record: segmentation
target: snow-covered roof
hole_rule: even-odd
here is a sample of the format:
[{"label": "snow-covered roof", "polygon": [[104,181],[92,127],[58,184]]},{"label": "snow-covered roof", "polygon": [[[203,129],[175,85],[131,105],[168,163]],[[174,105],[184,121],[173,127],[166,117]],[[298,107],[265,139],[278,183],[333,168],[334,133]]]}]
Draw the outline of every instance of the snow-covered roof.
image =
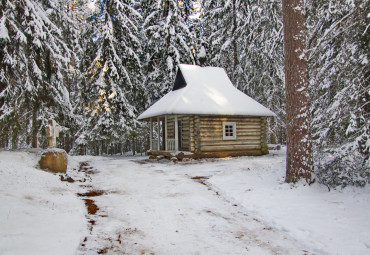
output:
[{"label": "snow-covered roof", "polygon": [[[139,120],[147,119],[152,117],[175,114],[180,115],[192,114],[201,115],[251,116],[276,116],[274,113],[250,97],[234,87],[223,68],[215,67],[203,67],[192,65],[180,64],[175,83],[174,89],[155,103],[138,117]],[[181,86],[176,86],[176,82],[181,79],[180,75],[182,75],[186,83],[185,87]]]}]

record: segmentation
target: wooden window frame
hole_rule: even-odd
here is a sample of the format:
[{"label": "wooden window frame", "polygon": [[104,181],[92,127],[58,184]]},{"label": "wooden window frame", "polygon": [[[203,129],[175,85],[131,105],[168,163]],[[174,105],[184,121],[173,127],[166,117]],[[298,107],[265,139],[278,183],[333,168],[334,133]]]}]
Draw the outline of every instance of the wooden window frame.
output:
[{"label": "wooden window frame", "polygon": [[[223,122],[223,140],[236,140],[236,122]],[[232,129],[232,135],[227,134],[230,133],[230,126]]]}]

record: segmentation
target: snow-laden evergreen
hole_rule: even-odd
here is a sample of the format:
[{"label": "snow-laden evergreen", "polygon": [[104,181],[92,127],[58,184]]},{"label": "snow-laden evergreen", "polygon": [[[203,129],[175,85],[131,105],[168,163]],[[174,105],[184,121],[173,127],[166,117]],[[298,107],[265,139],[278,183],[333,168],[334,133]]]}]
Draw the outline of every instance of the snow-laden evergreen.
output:
[{"label": "snow-laden evergreen", "polygon": [[233,82],[239,89],[274,111],[277,115],[276,119],[270,122],[271,134],[270,138],[273,142],[277,141],[281,143],[285,143],[285,99],[283,53],[281,5],[281,1],[276,1],[256,0],[247,2],[238,0],[221,1],[214,0],[210,1],[203,1],[204,15],[204,31],[203,35],[209,43],[207,55],[207,63],[214,66],[220,66],[225,68]]},{"label": "snow-laden evergreen", "polygon": [[[162,0],[158,1],[112,0],[22,0],[18,1],[2,0],[0,6],[0,147],[7,148],[46,146],[44,125],[48,119],[53,118],[63,127],[58,145],[68,151],[74,145],[74,153],[115,153],[136,148],[143,152],[148,145],[146,125],[135,121],[137,116],[172,88],[178,64],[183,63],[223,67],[237,88],[278,114],[276,118],[270,120],[270,141],[284,144],[286,140],[285,129],[285,97],[281,0],[203,0]],[[316,168],[319,181],[329,185],[363,184],[369,181],[370,172],[369,151],[370,144],[369,101],[369,0],[348,0],[344,1],[326,0],[307,0],[306,7],[309,71],[312,123]]]},{"label": "snow-laden evergreen", "polygon": [[20,146],[30,146],[37,147],[39,134],[48,119],[52,118],[63,124],[64,119],[71,116],[72,109],[68,91],[64,82],[71,55],[71,51],[63,37],[63,31],[54,21],[62,16],[59,12],[63,9],[60,1],[48,1],[28,0],[12,1],[2,1],[1,12],[0,32],[1,54],[1,93],[0,124],[2,131],[2,147],[16,148]]},{"label": "snow-laden evergreen", "polygon": [[186,20],[187,9],[192,7],[187,4],[191,1],[165,0],[159,1],[151,1],[143,3],[142,11],[145,13],[143,27],[146,38],[144,61],[145,79],[144,83],[148,92],[148,99],[147,106],[149,106],[165,94],[172,88],[176,73],[178,64],[182,63],[187,64],[195,64],[195,54],[193,33],[188,28]]},{"label": "snow-laden evergreen", "polygon": [[100,154],[103,149],[105,153],[109,144],[123,142],[134,125],[137,112],[136,106],[140,104],[143,96],[141,64],[140,60],[141,48],[140,31],[139,31],[141,16],[134,8],[135,1],[106,0],[97,2],[97,10],[91,14],[88,20],[90,24],[90,29],[95,28],[95,33],[91,35],[90,30],[86,30],[87,50],[86,58],[82,59],[83,63],[83,79],[80,85],[81,106],[83,125],[78,133],[78,137],[75,144],[76,149],[86,145],[91,149],[92,153]]},{"label": "snow-laden evergreen", "polygon": [[211,1],[203,0],[202,4],[204,11],[204,36],[206,41],[209,42],[208,49],[208,56],[209,60],[206,62],[213,66],[217,66],[224,67],[227,71],[233,83],[238,86],[235,76],[238,68],[238,64],[239,56],[238,52],[239,48],[238,41],[238,35],[240,35],[238,28],[242,18],[240,10],[241,1],[237,0],[229,0],[225,1],[217,0],[209,0]]},{"label": "snow-laden evergreen", "polygon": [[368,0],[338,2],[339,1],[312,1],[308,4],[310,21],[310,39],[309,44],[310,76],[312,99],[312,105],[311,110],[313,118],[312,127],[314,132],[313,136],[315,147],[318,178],[327,185],[341,185],[345,186],[349,184],[363,185],[370,180],[370,161],[369,157],[370,139],[370,120],[369,45],[369,18],[370,6]]},{"label": "snow-laden evergreen", "polygon": [[236,77],[238,80],[239,88],[247,94],[251,96],[271,109],[278,115],[274,120],[270,119],[270,142],[285,143],[286,138],[285,135],[285,97],[284,74],[283,37],[281,9],[281,1],[269,1],[254,1],[249,5],[243,4],[241,6],[243,17],[240,26],[240,56],[239,60],[240,64],[240,69]]}]

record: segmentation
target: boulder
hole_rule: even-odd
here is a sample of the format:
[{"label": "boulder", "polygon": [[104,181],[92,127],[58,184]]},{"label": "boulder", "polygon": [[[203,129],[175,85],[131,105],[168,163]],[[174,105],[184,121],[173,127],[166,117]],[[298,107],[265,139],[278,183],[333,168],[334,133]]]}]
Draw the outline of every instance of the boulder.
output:
[{"label": "boulder", "polygon": [[64,150],[60,149],[50,148],[42,152],[41,158],[39,162],[40,168],[44,170],[47,170],[54,173],[66,173],[68,160],[67,158],[67,154]]}]

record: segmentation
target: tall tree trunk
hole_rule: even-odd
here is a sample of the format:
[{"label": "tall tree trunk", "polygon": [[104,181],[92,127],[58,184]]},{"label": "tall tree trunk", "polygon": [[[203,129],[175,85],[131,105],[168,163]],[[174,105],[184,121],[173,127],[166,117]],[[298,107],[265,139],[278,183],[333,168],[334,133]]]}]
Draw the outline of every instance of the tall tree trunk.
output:
[{"label": "tall tree trunk", "polygon": [[282,0],[284,35],[285,78],[286,88],[286,112],[287,118],[286,122],[287,130],[287,155],[286,178],[286,182],[296,182],[303,177],[307,183],[311,183],[311,175],[313,168],[312,151],[312,147],[310,131],[310,121],[308,81],[308,75],[307,60],[305,55],[306,41],[304,0]]},{"label": "tall tree trunk", "polygon": [[238,57],[237,44],[235,34],[237,28],[237,24],[236,17],[237,16],[236,9],[236,0],[233,0],[232,5],[233,3],[233,21],[232,36],[233,54],[233,63],[232,82],[235,83],[236,81],[236,76],[235,78],[236,70],[236,69],[238,65]]},{"label": "tall tree trunk", "polygon": [[36,102],[33,107],[32,118],[32,148],[37,148],[38,146],[37,134],[38,134],[37,118],[38,116],[38,107]]},{"label": "tall tree trunk", "polygon": [[18,142],[19,128],[18,117],[18,113],[16,112],[15,111],[13,119],[12,132],[12,136],[11,141],[12,149],[18,149]]}]

